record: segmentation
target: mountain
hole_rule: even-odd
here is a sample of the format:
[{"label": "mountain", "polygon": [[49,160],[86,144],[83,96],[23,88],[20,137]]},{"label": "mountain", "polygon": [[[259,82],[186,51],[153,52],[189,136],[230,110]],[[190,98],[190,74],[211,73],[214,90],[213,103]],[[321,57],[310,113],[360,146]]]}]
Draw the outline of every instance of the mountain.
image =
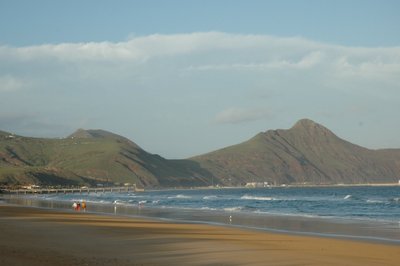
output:
[{"label": "mountain", "polygon": [[98,183],[108,184],[117,183],[133,183],[145,187],[197,186],[207,185],[211,179],[210,175],[205,169],[201,169],[196,162],[188,160],[167,160],[158,155],[148,153],[133,142],[121,136],[102,130],[86,130],[80,129],[67,138],[61,139],[51,139],[29,138],[15,135],[5,132],[0,133],[0,183],[7,184],[27,184],[32,183],[46,185],[94,185]]},{"label": "mountain", "polygon": [[77,139],[91,139],[95,138],[102,139],[111,139],[127,143],[136,148],[140,148],[137,144],[126,138],[116,134],[103,130],[98,129],[96,130],[89,130],[79,129],[69,136],[66,138]]},{"label": "mountain", "polygon": [[249,182],[267,182],[271,184],[328,184],[351,183],[389,183],[397,182],[400,178],[400,150],[370,150],[353,144],[339,138],[327,128],[308,119],[299,120],[292,128],[285,130],[270,130],[258,134],[246,142],[209,153],[191,158],[191,160],[198,162],[200,166],[212,173],[214,177],[223,184],[237,185]]},{"label": "mountain", "polygon": [[400,149],[371,150],[355,145],[340,138],[324,126],[307,119],[299,120],[292,128],[286,130],[278,129],[259,133],[248,141],[206,154],[183,160],[168,160],[158,155],[149,153],[127,138],[102,130],[78,130],[65,139],[47,139],[23,137],[0,131],[0,184],[84,185],[127,183],[133,183],[145,187],[182,187],[205,186],[213,184],[228,185],[242,185],[248,182],[267,182],[271,184],[318,184],[395,183],[400,179]]}]

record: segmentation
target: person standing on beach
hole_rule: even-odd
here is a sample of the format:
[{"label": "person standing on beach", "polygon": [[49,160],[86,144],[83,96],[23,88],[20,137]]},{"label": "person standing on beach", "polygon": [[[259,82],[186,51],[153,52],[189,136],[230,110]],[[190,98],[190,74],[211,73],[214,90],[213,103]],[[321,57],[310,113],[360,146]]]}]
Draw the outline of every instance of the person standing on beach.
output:
[{"label": "person standing on beach", "polygon": [[77,210],[77,206],[78,206],[76,202],[74,202],[72,206],[74,210]]},{"label": "person standing on beach", "polygon": [[85,211],[86,211],[86,203],[84,200],[81,204],[81,208]]}]

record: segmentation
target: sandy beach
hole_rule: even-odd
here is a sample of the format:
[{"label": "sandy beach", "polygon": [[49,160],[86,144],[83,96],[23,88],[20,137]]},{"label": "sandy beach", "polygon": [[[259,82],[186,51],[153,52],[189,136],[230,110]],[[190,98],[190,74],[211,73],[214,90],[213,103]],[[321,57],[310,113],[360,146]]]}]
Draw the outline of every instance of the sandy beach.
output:
[{"label": "sandy beach", "polygon": [[6,205],[0,206],[0,265],[178,265],[340,265],[400,265],[400,246],[335,239],[271,233],[200,224],[178,223],[136,218],[90,214],[82,212],[71,212]]}]

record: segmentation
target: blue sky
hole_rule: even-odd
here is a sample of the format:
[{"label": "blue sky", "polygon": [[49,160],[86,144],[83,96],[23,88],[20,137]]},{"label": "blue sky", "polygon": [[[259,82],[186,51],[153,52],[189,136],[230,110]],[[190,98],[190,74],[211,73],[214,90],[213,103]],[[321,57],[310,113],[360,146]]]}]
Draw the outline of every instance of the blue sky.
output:
[{"label": "blue sky", "polygon": [[261,131],[279,128],[289,128],[299,119],[307,117],[328,127],[344,139],[369,148],[400,147],[400,54],[400,1],[134,1],[2,1],[0,3],[0,129],[24,135],[43,137],[64,137],[78,128],[102,128],[128,137],[148,151],[170,158],[185,158],[244,141]]},{"label": "blue sky", "polygon": [[258,0],[201,0],[196,1],[172,0],[163,1],[159,0],[133,1],[135,0],[104,1],[86,0],[59,1],[45,0],[32,1],[26,0],[1,0],[0,5],[0,21],[1,43],[19,46],[48,43],[81,42],[121,41],[135,35],[147,35],[156,33],[169,34],[212,31],[246,34],[263,34],[279,36],[299,36],[318,41],[345,45],[368,46],[379,46],[398,45],[400,40],[398,25],[400,5],[399,1],[357,0],[348,1],[344,0],[329,1],[325,0],[284,0],[278,1]]}]

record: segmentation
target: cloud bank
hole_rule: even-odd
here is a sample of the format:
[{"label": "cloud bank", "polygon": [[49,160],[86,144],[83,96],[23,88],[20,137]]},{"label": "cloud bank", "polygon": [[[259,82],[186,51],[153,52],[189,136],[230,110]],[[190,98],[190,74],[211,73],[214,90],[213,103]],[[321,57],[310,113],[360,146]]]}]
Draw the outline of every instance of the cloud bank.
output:
[{"label": "cloud bank", "polygon": [[[135,131],[139,143],[150,143],[153,132],[159,131],[170,132],[170,138],[182,139],[184,135],[195,135],[222,125],[241,126],[244,122],[250,130],[266,129],[268,120],[281,127],[280,120],[290,124],[296,119],[304,117],[341,121],[345,112],[345,119],[356,120],[360,114],[345,110],[366,110],[364,114],[371,121],[380,117],[393,117],[393,113],[399,113],[400,91],[400,47],[378,47],[374,48],[350,47],[317,42],[299,37],[281,37],[262,35],[231,34],[220,32],[199,32],[195,33],[163,35],[159,34],[135,37],[123,42],[64,43],[22,47],[0,46],[0,112],[4,114],[12,111],[23,117],[33,112],[39,121],[57,121],[54,131],[67,135],[84,121],[87,126],[116,130],[123,134]],[[30,134],[29,123],[18,124],[18,130],[25,134]],[[184,128],[188,131],[175,133],[172,128]],[[53,128],[48,125],[42,133],[47,134]],[[39,135],[40,127],[35,127],[35,134]],[[242,138],[238,130],[236,138]]]},{"label": "cloud bank", "polygon": [[[205,32],[200,33],[165,35],[152,35],[133,38],[125,42],[73,43],[19,47],[0,46],[0,66],[3,74],[1,78],[2,90],[12,90],[20,85],[23,70],[39,65],[43,72],[66,72],[73,67],[81,74],[86,73],[88,67],[94,67],[92,71],[102,68],[106,68],[110,76],[114,75],[113,68],[117,65],[126,66],[125,71],[131,71],[130,67],[144,68],[155,63],[167,63],[177,71],[261,71],[266,72],[277,71],[322,71],[332,78],[355,78],[359,77],[385,80],[399,84],[398,76],[400,72],[400,47],[378,48],[363,48],[349,47],[320,43],[298,37],[292,38],[286,38],[262,35],[242,35],[217,32]],[[118,67],[115,71],[121,71]],[[107,76],[101,78],[107,79]]]}]

